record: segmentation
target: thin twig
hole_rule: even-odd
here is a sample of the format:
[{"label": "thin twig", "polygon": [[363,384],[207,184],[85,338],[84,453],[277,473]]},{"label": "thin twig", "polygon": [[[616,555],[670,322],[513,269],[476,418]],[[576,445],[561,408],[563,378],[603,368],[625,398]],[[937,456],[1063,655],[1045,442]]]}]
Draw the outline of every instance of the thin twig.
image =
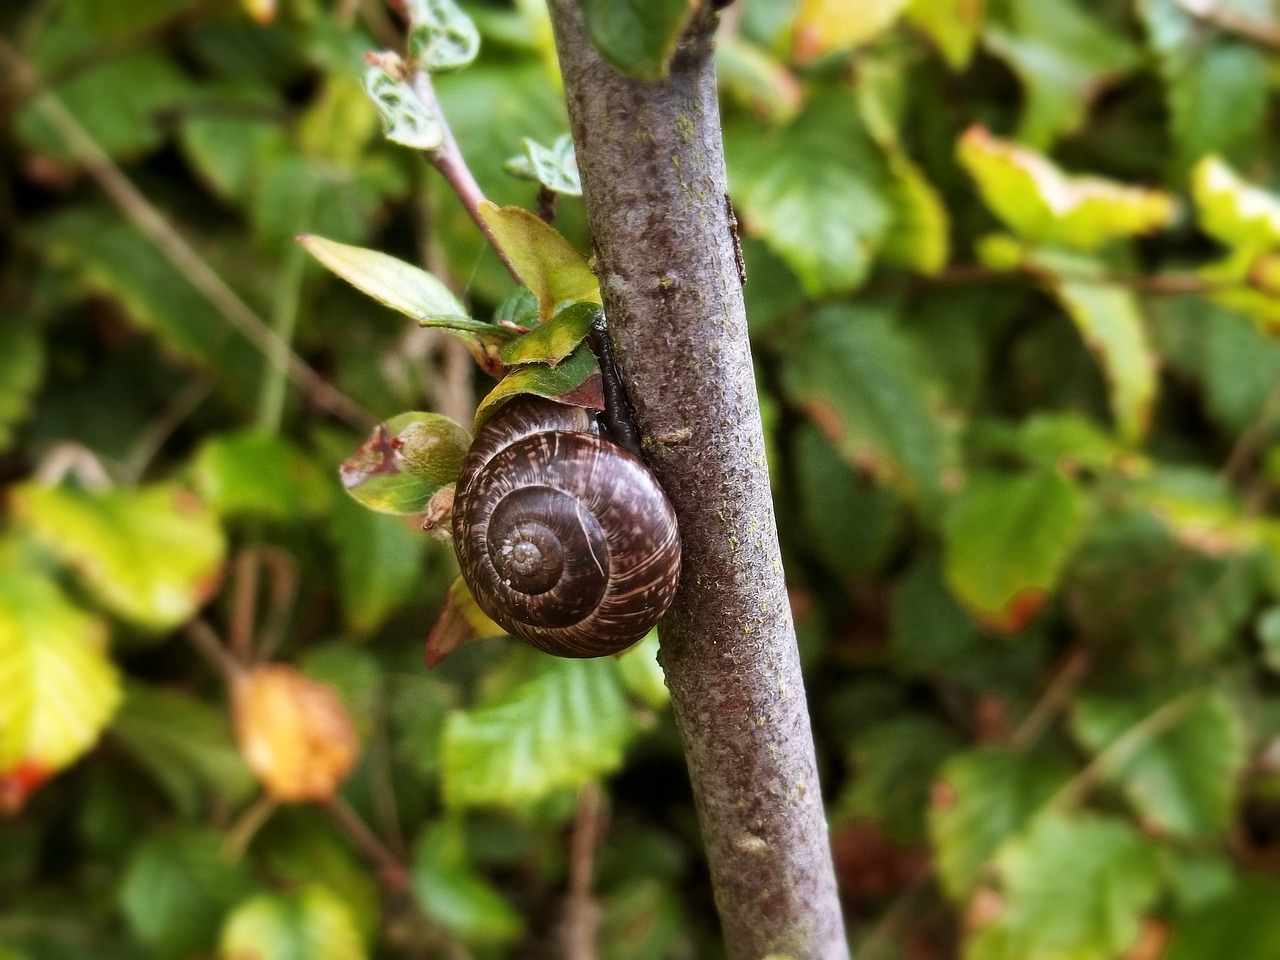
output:
[{"label": "thin twig", "polygon": [[597,960],[599,954],[597,940],[599,909],[591,893],[595,853],[600,843],[603,822],[601,789],[598,784],[591,783],[580,790],[570,843],[569,888],[566,900],[563,928],[563,947],[565,960]]},{"label": "thin twig", "polygon": [[519,274],[480,213],[480,204],[485,197],[463,156],[436,95],[430,76],[426,71],[414,71],[411,80],[412,90],[439,122],[443,131],[442,143],[436,150],[425,153],[430,162],[439,170],[513,278],[520,282]]},{"label": "thin twig", "polygon": [[197,376],[191,380],[174,396],[166,407],[131,444],[121,464],[122,482],[128,485],[136,485],[165,441],[200,405],[209,395],[213,387],[212,380],[206,376]]},{"label": "thin twig", "polygon": [[270,661],[282,642],[292,614],[297,593],[298,575],[296,560],[289,552],[274,546],[260,545],[255,550],[267,569],[269,593],[267,606],[257,633],[257,642],[251,654],[251,663],[263,663]]},{"label": "thin twig", "polygon": [[385,679],[379,683],[380,696],[375,697],[371,720],[372,730],[366,752],[370,771],[370,794],[379,831],[398,858],[404,862],[407,858],[406,849],[395,792],[392,764],[392,754],[388,729],[388,706],[387,687]]},{"label": "thin twig", "polygon": [[32,67],[7,43],[0,39],[0,59],[8,60],[12,73],[20,85],[38,91],[31,104],[55,130],[82,165],[129,219],[210,303],[274,365],[281,367],[317,406],[364,430],[376,423],[375,417],[331,384],[296,354],[232,289],[130,181],[54,94],[45,90]]},{"label": "thin twig", "polygon": [[230,611],[228,629],[228,646],[236,658],[245,665],[252,661],[254,626],[256,619],[260,556],[256,549],[247,548],[239,551],[233,559],[230,592]]},{"label": "thin twig", "polygon": [[222,642],[211,626],[203,619],[197,618],[186,624],[184,634],[200,654],[204,657],[211,667],[220,674],[230,687],[244,672],[244,667],[232,654]]},{"label": "thin twig", "polygon": [[1087,674],[1092,662],[1090,652],[1082,647],[1077,647],[1070,652],[1036,704],[1010,738],[1009,745],[1015,750],[1026,750],[1037,740],[1054,715],[1071,702],[1075,690]]},{"label": "thin twig", "polygon": [[933,880],[933,874],[928,871],[923,871],[916,876],[902,889],[868,936],[863,942],[858,953],[859,960],[876,960],[890,945],[893,938],[906,919],[917,899]]},{"label": "thin twig", "polygon": [[321,807],[325,810],[359,850],[376,867],[384,884],[390,889],[404,890],[408,883],[408,868],[406,863],[371,829],[354,809],[339,795],[335,796]]},{"label": "thin twig", "polygon": [[223,845],[223,852],[228,859],[237,860],[242,857],[253,839],[278,808],[278,801],[266,794],[262,794],[241,814],[227,832]]},{"label": "thin twig", "polygon": [[1239,483],[1243,478],[1244,471],[1254,460],[1265,443],[1270,432],[1274,425],[1273,421],[1280,412],[1280,383],[1276,383],[1269,391],[1257,415],[1239,437],[1229,454],[1221,469],[1222,476],[1230,482]]},{"label": "thin twig", "polygon": [[1045,806],[1048,808],[1061,808],[1077,805],[1106,777],[1129,760],[1141,749],[1176,725],[1206,694],[1205,689],[1196,689],[1184,694],[1165,704],[1138,722],[1097,755],[1089,764],[1058,791]]}]

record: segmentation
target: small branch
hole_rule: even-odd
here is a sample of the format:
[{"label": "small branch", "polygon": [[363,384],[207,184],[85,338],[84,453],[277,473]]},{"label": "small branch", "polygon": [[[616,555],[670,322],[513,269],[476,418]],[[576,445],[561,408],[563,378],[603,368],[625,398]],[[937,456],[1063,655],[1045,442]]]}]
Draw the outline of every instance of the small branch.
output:
[{"label": "small branch", "polygon": [[0,59],[8,62],[18,85],[38,91],[31,104],[54,129],[82,165],[129,219],[208,301],[274,365],[280,366],[317,406],[361,429],[369,429],[378,419],[332,385],[297,355],[230,287],[131,182],[59,100],[43,88],[32,67],[7,43],[0,39]]},{"label": "small branch", "polygon": [[339,795],[335,795],[329,802],[321,805],[363,855],[377,870],[383,885],[392,890],[401,891],[407,888],[409,880],[407,863],[397,856],[383,840],[377,836],[353,808]]},{"label": "small branch", "polygon": [[416,95],[438,120],[443,131],[443,142],[439,148],[425,153],[427,158],[443,176],[513,278],[520,282],[518,273],[480,213],[479,206],[485,197],[463,156],[436,95],[430,75],[425,71],[413,71],[411,85]]},{"label": "small branch", "polygon": [[271,660],[282,641],[292,613],[297,592],[298,574],[296,562],[290,553],[277,547],[259,546],[256,551],[268,573],[269,596],[266,609],[257,632],[257,642],[252,653],[251,662],[264,663]]},{"label": "small branch", "polygon": [[172,434],[200,405],[209,396],[213,385],[207,376],[197,376],[192,379],[175,395],[167,406],[131,444],[121,464],[122,482],[127,485],[136,485],[164,443]]},{"label": "small branch", "polygon": [[772,954],[803,960],[844,960],[848,955],[801,667],[778,539],[740,278],[736,264],[713,58],[715,15],[702,3],[662,79],[640,80],[620,75],[594,48],[584,28],[581,0],[549,0],[601,292],[620,368],[642,437],[683,437],[685,442],[651,444],[645,454],[677,513],[683,552],[681,580],[673,605],[659,626],[660,654],[690,777],[729,960],[759,960]]},{"label": "small branch", "polygon": [[279,804],[267,794],[262,794],[241,814],[228,830],[223,845],[223,854],[233,861],[242,857],[253,839],[278,808]]},{"label": "small branch", "polygon": [[244,667],[230,652],[210,625],[202,619],[197,618],[187,624],[184,631],[185,636],[215,671],[221,675],[229,687],[244,673]]},{"label": "small branch", "polygon": [[1230,482],[1238,484],[1243,480],[1245,471],[1256,458],[1264,445],[1274,425],[1274,421],[1280,412],[1280,383],[1276,383],[1269,391],[1257,415],[1237,440],[1221,469],[1222,476]]},{"label": "small branch", "polygon": [[1204,689],[1196,689],[1183,694],[1151,713],[1120,736],[1094,758],[1092,762],[1060,789],[1046,805],[1046,809],[1076,806],[1106,777],[1129,760],[1142,748],[1176,725],[1206,694]]},{"label": "small branch", "polygon": [[599,953],[597,941],[599,917],[599,908],[591,893],[595,853],[600,843],[603,830],[602,795],[598,784],[589,784],[581,789],[570,844],[569,885],[563,928],[563,947],[565,960],[597,960]]},{"label": "small branch", "polygon": [[1078,646],[1070,652],[1041,697],[1011,737],[1008,745],[1015,750],[1027,750],[1039,737],[1052,718],[1056,714],[1071,702],[1076,689],[1087,674],[1092,663],[1092,657],[1088,650]]},{"label": "small branch", "polygon": [[1272,52],[1280,51],[1280,28],[1274,23],[1249,17],[1224,8],[1213,0],[1177,0],[1178,6],[1189,15],[1206,24],[1229,33],[1233,33]]}]

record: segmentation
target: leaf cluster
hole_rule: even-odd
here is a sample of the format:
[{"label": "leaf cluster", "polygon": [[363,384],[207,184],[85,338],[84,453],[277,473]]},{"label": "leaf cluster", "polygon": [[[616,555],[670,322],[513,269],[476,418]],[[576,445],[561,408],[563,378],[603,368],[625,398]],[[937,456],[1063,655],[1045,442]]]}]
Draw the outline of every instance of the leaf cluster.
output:
[{"label": "leaf cluster", "polygon": [[[452,552],[419,529],[441,510],[473,423],[514,391],[560,396],[580,388],[595,365],[580,343],[599,299],[543,5],[413,0],[388,13],[367,4],[65,0],[2,13],[7,125],[0,224],[0,483],[0,958],[266,957],[525,956],[556,950],[585,889],[600,907],[595,937],[604,958],[715,957],[719,946],[684,769],[652,638],[617,660],[556,662],[504,640],[456,585]],[[1271,60],[1280,28],[1264,0],[984,0],[739,0],[724,13],[717,42],[726,149],[781,532],[852,943],[867,956],[1096,960],[1124,956],[1272,958],[1280,947],[1274,834],[1280,652],[1280,280],[1280,192],[1275,187]],[[588,32],[614,65],[641,78],[660,75],[698,4],[585,2]],[[501,260],[424,155],[443,150],[451,134],[488,201],[479,209]],[[421,647],[441,609],[472,642],[427,674]],[[431,74],[434,102],[414,84],[414,70]],[[405,60],[366,59],[392,45]]]}]

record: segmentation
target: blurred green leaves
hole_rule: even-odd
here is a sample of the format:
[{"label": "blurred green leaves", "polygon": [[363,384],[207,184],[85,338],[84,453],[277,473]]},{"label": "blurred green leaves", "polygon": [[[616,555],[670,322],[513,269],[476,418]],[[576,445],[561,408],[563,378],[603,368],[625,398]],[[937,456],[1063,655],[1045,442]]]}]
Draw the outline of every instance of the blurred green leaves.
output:
[{"label": "blurred green leaves", "polygon": [[29,485],[14,492],[15,510],[47,547],[72,568],[95,598],[116,615],[155,631],[171,628],[191,619],[216,590],[226,547],[223,531],[209,508],[191,493],[175,485],[165,484],[134,491],[83,492],[67,486],[55,488]]},{"label": "blurred green leaves", "polygon": [[623,751],[636,732],[616,665],[611,659],[573,660],[552,658],[541,665],[536,675],[517,686],[498,701],[474,709],[452,712],[446,720],[442,745],[442,785],[445,802],[454,808],[497,804],[516,805],[532,803],[557,790],[581,786],[617,769],[622,763]]}]

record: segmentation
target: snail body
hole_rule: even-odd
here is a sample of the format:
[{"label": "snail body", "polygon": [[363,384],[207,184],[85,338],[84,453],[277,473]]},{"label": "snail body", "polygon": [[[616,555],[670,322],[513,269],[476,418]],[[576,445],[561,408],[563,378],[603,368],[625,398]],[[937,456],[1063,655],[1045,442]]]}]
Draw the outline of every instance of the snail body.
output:
[{"label": "snail body", "polygon": [[481,609],[508,632],[542,651],[565,657],[597,657],[619,652],[644,637],[670,605],[678,583],[681,549],[675,514],[659,483],[639,457],[613,440],[591,411],[526,394],[507,402],[477,433],[458,477],[453,512],[454,541],[463,577]]}]

